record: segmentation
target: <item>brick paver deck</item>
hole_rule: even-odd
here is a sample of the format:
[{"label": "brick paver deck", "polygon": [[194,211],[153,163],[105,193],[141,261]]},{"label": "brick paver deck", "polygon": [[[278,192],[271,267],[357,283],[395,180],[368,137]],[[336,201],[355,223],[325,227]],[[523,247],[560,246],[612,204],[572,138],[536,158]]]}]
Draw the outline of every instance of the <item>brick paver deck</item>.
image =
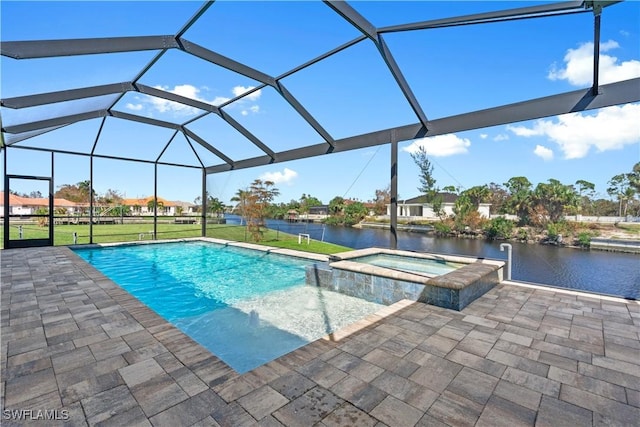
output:
[{"label": "brick paver deck", "polygon": [[[43,425],[266,426],[417,426],[553,426],[640,425],[640,306],[637,302],[566,291],[501,284],[460,312],[403,300],[327,339],[319,340],[241,376],[72,253],[67,247],[8,250],[0,252],[2,267],[1,327],[2,425]],[[69,419],[18,421],[17,416],[32,418],[56,417]]]}]

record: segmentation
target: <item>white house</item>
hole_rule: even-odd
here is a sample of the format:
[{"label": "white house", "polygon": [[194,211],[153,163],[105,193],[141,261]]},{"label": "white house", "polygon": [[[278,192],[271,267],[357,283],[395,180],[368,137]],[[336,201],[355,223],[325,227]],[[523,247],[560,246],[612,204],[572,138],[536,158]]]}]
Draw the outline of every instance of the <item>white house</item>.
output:
[{"label": "white house", "polygon": [[[432,208],[431,204],[425,202],[426,197],[423,195],[414,198],[398,201],[397,206],[397,213],[398,217],[415,219],[420,220],[437,219],[438,217]],[[442,198],[442,206],[445,216],[455,215],[454,211],[455,203],[458,197],[455,193],[438,193]],[[478,209],[481,217],[490,218],[490,208],[491,204],[485,203],[480,203]],[[387,215],[390,215],[390,205],[387,205]]]},{"label": "white house", "polygon": [[[159,197],[157,198],[158,206],[158,215],[187,215],[195,213],[195,205],[187,202],[175,201],[170,201]],[[153,215],[153,206],[152,204],[153,196],[149,196],[145,198],[122,199],[122,205],[130,207],[133,215]]]}]

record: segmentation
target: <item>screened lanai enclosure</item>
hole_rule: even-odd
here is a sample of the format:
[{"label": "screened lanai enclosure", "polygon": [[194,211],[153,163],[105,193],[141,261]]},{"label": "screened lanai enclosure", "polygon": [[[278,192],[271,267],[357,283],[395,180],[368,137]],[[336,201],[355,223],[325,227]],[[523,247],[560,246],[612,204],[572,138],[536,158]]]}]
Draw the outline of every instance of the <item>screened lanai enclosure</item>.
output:
[{"label": "screened lanai enclosure", "polygon": [[[144,2],[47,2],[2,2],[1,123],[2,127],[4,248],[72,243],[70,231],[67,240],[54,241],[54,229],[74,223],[73,243],[104,242],[109,224],[123,222],[108,204],[108,194],[99,201],[95,188],[115,190],[128,201],[132,211],[151,219],[145,233],[135,232],[138,239],[162,238],[163,214],[169,214],[185,224],[181,237],[208,234],[207,202],[228,173],[321,156],[326,173],[336,173],[333,160],[354,150],[386,146],[385,170],[377,172],[391,185],[391,248],[397,246],[398,143],[439,136],[640,101],[640,77],[602,80],[601,47],[605,37],[623,30],[607,24],[608,14],[638,14],[633,2],[601,1],[535,2],[366,2],[322,1],[280,2]],[[556,44],[557,37],[568,32],[590,42],[590,76],[576,87],[534,85],[523,71],[537,67],[544,73],[549,64],[535,63],[536,52],[555,50],[561,59],[567,47]],[[66,206],[52,195],[64,187],[87,191],[87,202]],[[197,194],[201,204],[175,203],[165,199],[166,189],[179,183],[188,202]],[[25,221],[47,225],[27,235]],[[626,48],[637,53],[640,41],[632,35]],[[145,190],[125,193],[133,182]],[[509,60],[507,64],[493,60],[495,52]],[[32,195],[30,207],[19,194]]]}]

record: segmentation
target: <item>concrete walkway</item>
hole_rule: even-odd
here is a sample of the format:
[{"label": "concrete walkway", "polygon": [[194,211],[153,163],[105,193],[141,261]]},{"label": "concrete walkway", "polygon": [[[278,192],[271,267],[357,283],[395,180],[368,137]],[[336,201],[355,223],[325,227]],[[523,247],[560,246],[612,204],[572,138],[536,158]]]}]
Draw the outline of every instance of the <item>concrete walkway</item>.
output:
[{"label": "concrete walkway", "polygon": [[348,426],[561,426],[640,425],[640,305],[636,302],[566,291],[501,284],[460,312],[404,300],[336,334],[317,341],[241,376],[64,247],[0,251],[2,271],[1,329],[2,425],[222,426]]}]

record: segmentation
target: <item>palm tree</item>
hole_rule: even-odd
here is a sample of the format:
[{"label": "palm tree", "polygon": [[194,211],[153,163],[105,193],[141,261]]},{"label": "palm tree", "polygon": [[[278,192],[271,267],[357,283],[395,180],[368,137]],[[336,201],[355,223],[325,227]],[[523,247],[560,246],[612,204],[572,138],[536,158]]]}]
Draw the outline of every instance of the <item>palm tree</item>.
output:
[{"label": "palm tree", "polygon": [[339,196],[335,196],[329,203],[329,213],[332,215],[340,215],[343,211],[345,204],[344,198],[343,198]]},{"label": "palm tree", "polygon": [[539,183],[534,192],[534,200],[545,209],[551,222],[556,222],[563,218],[565,208],[574,208],[578,206],[578,195],[572,186],[563,184],[559,181],[555,179],[549,179],[547,183]]},{"label": "palm tree", "polygon": [[220,212],[224,212],[225,206],[218,198],[212,196],[208,196],[207,203],[207,210],[212,213],[215,214],[216,217],[220,217]]},{"label": "palm tree", "polygon": [[[580,213],[582,213],[587,203],[591,201],[590,197],[595,193],[595,184],[588,181],[582,180],[577,180],[575,184],[578,188],[578,192],[580,204]],[[586,195],[582,194],[586,192],[588,193]]]},{"label": "palm tree", "polygon": [[504,206],[507,213],[518,215],[520,224],[525,224],[529,222],[529,210],[531,206],[532,197],[531,182],[525,177],[519,176],[521,177],[512,177],[504,184],[509,192],[509,197],[506,201]]},{"label": "palm tree", "polygon": [[152,211],[157,212],[158,209],[163,209],[165,204],[161,201],[156,201],[158,200],[151,198],[147,203],[147,207],[150,213]]},{"label": "palm tree", "polygon": [[[626,215],[626,210],[627,210],[625,202],[627,201],[630,195],[632,196],[634,192],[633,188],[629,180],[629,174],[618,174],[613,177],[608,182],[609,186],[606,191],[612,197],[616,197],[618,200],[618,216],[623,216],[623,210]],[[631,188],[631,191],[628,190]]]}]

